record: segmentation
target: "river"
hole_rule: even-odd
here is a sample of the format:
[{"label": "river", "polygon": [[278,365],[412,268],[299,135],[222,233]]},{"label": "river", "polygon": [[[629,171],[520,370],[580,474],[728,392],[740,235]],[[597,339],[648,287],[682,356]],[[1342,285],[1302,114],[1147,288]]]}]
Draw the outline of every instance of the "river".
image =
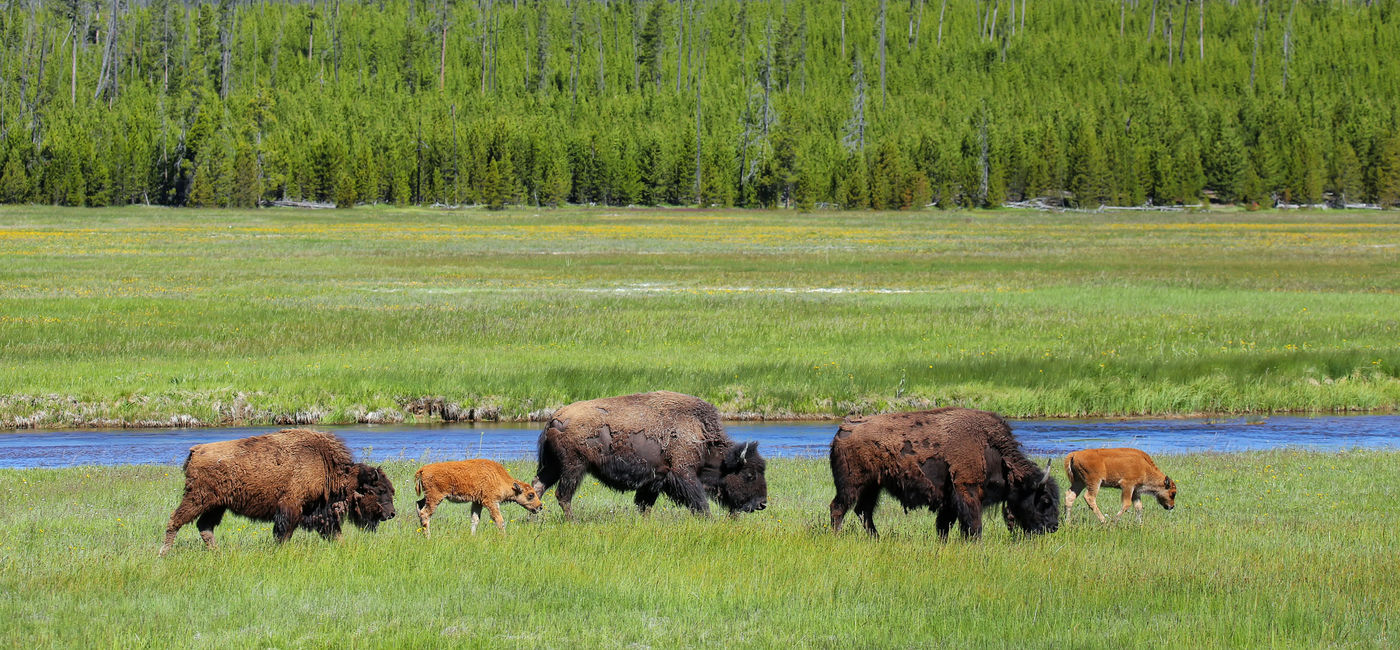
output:
[{"label": "river", "polygon": [[[1262,416],[1185,419],[1028,420],[1012,421],[1013,430],[1032,456],[1058,455],[1081,448],[1125,446],[1140,448],[1152,454],[1240,451],[1288,447],[1316,450],[1359,448],[1400,448],[1400,415],[1360,415],[1352,416]],[[282,427],[263,426],[192,429],[144,429],[21,431],[0,433],[0,468],[62,467],[86,465],[156,464],[180,465],[191,445],[265,433]],[[463,423],[441,424],[316,426],[341,436],[361,460],[377,461],[400,459],[424,462],[480,457],[502,460],[535,458],[540,423]],[[727,422],[726,429],[735,441],[757,440],[765,457],[825,457],[837,422]]]}]

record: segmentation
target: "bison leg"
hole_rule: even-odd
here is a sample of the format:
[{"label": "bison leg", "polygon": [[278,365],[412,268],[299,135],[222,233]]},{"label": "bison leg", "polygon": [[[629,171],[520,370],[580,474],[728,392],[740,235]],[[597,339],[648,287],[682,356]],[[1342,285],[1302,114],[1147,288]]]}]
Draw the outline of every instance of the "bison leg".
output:
[{"label": "bison leg", "polygon": [[158,555],[163,556],[171,547],[179,529],[199,517],[203,512],[203,508],[190,499],[188,492],[185,497],[177,507],[169,520],[163,544]]},{"label": "bison leg", "polygon": [[[506,524],[503,517],[498,503],[488,501],[484,504],[490,515],[492,520],[503,535],[506,531]],[[474,507],[474,523],[478,518],[475,513],[479,511],[479,505]]]},{"label": "bison leg", "polygon": [[855,506],[855,513],[867,532],[873,537],[879,537],[873,517],[880,495],[880,487],[876,485],[870,485],[862,488],[857,498]]},{"label": "bison leg", "polygon": [[1137,513],[1138,521],[1141,522],[1143,508],[1138,491],[1138,486],[1128,485],[1126,484],[1122,486],[1122,507],[1114,519],[1120,518],[1127,511],[1130,506],[1135,508]]},{"label": "bison leg", "polygon": [[279,543],[287,541],[300,523],[302,518],[300,510],[292,507],[284,507],[278,509],[277,513],[273,516],[273,529],[274,539]]},{"label": "bison leg", "polygon": [[1086,485],[1076,479],[1072,479],[1070,487],[1066,490],[1065,497],[1065,510],[1064,519],[1068,524],[1072,507],[1079,494],[1084,491]]},{"label": "bison leg", "polygon": [[539,454],[536,477],[532,480],[532,486],[542,499],[546,491],[560,481],[564,468],[563,458],[553,442],[542,436],[539,448]]},{"label": "bison leg", "polygon": [[417,502],[420,525],[422,527],[425,537],[430,537],[430,519],[443,498],[441,494],[429,490],[424,498]]},{"label": "bison leg", "polygon": [[647,514],[654,505],[660,494],[660,491],[655,486],[649,485],[638,489],[634,497],[634,502],[637,506],[642,514]]},{"label": "bison leg", "polygon": [[946,540],[950,532],[954,522],[957,521],[958,515],[957,508],[953,500],[945,500],[939,507],[937,511],[936,522],[937,529],[940,539]]},{"label": "bison leg", "polygon": [[981,485],[956,485],[954,498],[959,524],[963,537],[969,539],[979,539],[982,533],[982,512],[981,508],[982,490]]},{"label": "bison leg", "polygon": [[216,549],[217,547],[213,534],[213,528],[219,524],[225,512],[225,508],[221,507],[216,507],[208,510],[198,517],[197,523],[197,527],[203,540],[209,549]]},{"label": "bison leg", "polygon": [[471,507],[471,534],[475,536],[481,516],[482,505],[479,503],[474,502]]},{"label": "bison leg", "polygon": [[573,521],[571,501],[581,481],[584,471],[582,464],[568,468],[560,475],[556,490],[556,497],[567,520]]},{"label": "bison leg", "polygon": [[1102,523],[1106,523],[1106,519],[1100,510],[1097,504],[1097,500],[1098,484],[1089,484],[1084,491],[1084,499],[1098,519]]},{"label": "bison leg", "polygon": [[857,500],[861,492],[861,486],[840,485],[830,505],[831,527],[833,532],[839,532],[842,527],[846,513]]},{"label": "bison leg", "polygon": [[667,478],[663,484],[662,489],[665,494],[676,503],[689,508],[693,513],[706,515],[710,513],[704,486],[698,477],[693,474],[683,475],[672,473]]}]

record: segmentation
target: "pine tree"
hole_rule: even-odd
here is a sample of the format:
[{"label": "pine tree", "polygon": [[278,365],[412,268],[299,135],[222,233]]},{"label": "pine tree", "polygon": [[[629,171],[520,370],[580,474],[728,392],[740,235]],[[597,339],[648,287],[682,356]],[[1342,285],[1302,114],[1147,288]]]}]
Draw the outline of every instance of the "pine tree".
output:
[{"label": "pine tree", "polygon": [[7,203],[22,203],[28,201],[29,191],[29,178],[17,147],[11,149],[0,172],[0,202]]}]

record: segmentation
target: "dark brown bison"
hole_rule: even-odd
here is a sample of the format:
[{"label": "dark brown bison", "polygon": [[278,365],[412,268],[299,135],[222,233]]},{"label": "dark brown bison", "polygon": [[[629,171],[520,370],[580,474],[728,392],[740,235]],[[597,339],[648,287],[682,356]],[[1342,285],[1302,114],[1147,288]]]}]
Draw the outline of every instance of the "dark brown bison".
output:
[{"label": "dark brown bison", "polygon": [[540,495],[557,483],[556,496],[566,517],[572,518],[571,501],[584,473],[590,473],[611,489],[636,492],[634,500],[642,512],[648,511],[661,493],[698,513],[708,513],[707,495],[734,513],[760,510],[766,507],[765,461],[757,451],[757,443],[734,444],[723,430],[716,407],[698,398],[673,392],[662,391],[577,402],[561,408],[540,435],[538,467],[534,487]]},{"label": "dark brown bison", "polygon": [[856,513],[870,535],[877,534],[873,516],[882,488],[898,499],[905,509],[926,507],[937,513],[937,529],[945,539],[954,521],[958,521],[964,537],[975,538],[981,535],[983,507],[1004,502],[1003,516],[1009,530],[1015,525],[1029,533],[1052,532],[1058,528],[1058,488],[1047,467],[1043,470],[1025,457],[1007,422],[993,413],[959,408],[944,408],[845,419],[832,442],[830,458],[836,494],[830,506],[832,530],[839,531],[847,510],[854,504]]},{"label": "dark brown bison", "polygon": [[348,447],[337,437],[328,433],[298,429],[287,429],[275,433],[234,440],[194,445],[184,464],[186,483],[182,500],[170,518],[160,555],[167,553],[181,527],[194,520],[207,547],[216,548],[212,531],[227,511],[256,520],[273,521],[273,535],[278,542],[286,541],[298,526],[320,533],[325,538],[339,538],[344,516],[363,528],[374,531],[380,521],[395,517],[393,485],[380,468],[354,462]]}]

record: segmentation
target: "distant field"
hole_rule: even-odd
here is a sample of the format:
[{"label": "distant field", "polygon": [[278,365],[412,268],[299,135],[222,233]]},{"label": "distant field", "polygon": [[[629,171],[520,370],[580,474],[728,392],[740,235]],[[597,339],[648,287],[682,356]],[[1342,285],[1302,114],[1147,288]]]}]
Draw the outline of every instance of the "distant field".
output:
[{"label": "distant field", "polygon": [[[680,646],[977,647],[1395,647],[1400,619],[1400,513],[1394,506],[1400,481],[1400,452],[1277,452],[1157,457],[1158,462],[1181,486],[1177,508],[1168,513],[1149,501],[1142,526],[1132,519],[1102,527],[1078,506],[1073,524],[1036,539],[1014,539],[990,512],[983,542],[937,542],[934,517],[926,511],[906,514],[887,497],[876,514],[883,537],[871,541],[854,525],[834,537],[826,525],[832,488],[826,461],[777,459],[769,465],[770,508],[737,518],[695,518],[664,499],[648,518],[636,514],[629,499],[586,480],[574,502],[580,523],[564,524],[552,493],[539,520],[509,504],[507,537],[488,526],[472,538],[467,506],[446,504],[435,517],[431,541],[416,534],[410,483],[415,464],[399,461],[386,466],[397,486],[400,515],[372,535],[352,528],[338,545],[300,531],[282,548],[275,547],[267,524],[229,516],[216,531],[220,550],[206,552],[192,526],[183,530],[169,556],[155,557],[165,523],[179,498],[183,480],[177,467],[92,467],[57,470],[0,470],[0,637],[15,646],[287,646],[676,647]],[[532,477],[534,463],[507,463],[515,477]],[[1117,502],[1117,490],[1105,490],[1102,504]]]},{"label": "distant field", "polygon": [[346,211],[3,208],[0,215],[0,425],[26,425],[395,421],[439,417],[420,398],[439,398],[454,413],[517,419],[579,399],[664,388],[701,395],[730,415],[819,416],[951,404],[989,408],[1016,416],[1128,415],[1297,410],[1394,410],[1400,399],[1400,216],[1392,212],[1113,214],[982,212],[875,213],[569,209],[536,213],[363,208]]}]

